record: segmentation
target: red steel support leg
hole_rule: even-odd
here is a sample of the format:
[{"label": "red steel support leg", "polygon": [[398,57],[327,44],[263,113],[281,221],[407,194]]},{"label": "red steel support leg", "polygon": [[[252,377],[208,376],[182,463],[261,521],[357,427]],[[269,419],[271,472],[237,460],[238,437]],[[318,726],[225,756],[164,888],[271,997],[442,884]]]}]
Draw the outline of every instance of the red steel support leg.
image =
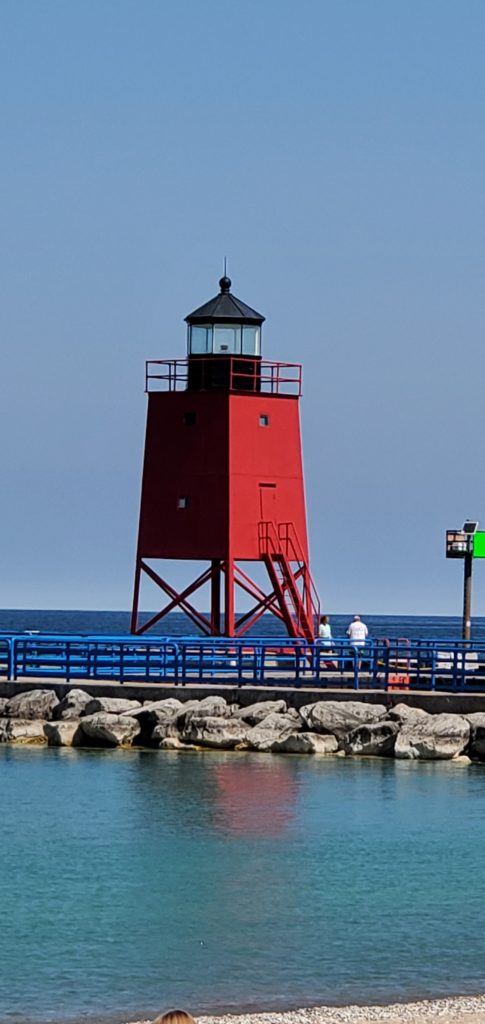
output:
[{"label": "red steel support leg", "polygon": [[137,630],[139,595],[140,590],[141,568],[141,559],[137,555],[135,574],[133,599],[130,632],[136,634]]},{"label": "red steel support leg", "polygon": [[220,635],[221,631],[221,563],[219,559],[213,559],[211,563],[211,630],[214,635]]},{"label": "red steel support leg", "polygon": [[225,608],[224,631],[224,635],[229,636],[234,636],[235,630],[235,617],[234,594],[234,559],[228,558],[225,562]]}]

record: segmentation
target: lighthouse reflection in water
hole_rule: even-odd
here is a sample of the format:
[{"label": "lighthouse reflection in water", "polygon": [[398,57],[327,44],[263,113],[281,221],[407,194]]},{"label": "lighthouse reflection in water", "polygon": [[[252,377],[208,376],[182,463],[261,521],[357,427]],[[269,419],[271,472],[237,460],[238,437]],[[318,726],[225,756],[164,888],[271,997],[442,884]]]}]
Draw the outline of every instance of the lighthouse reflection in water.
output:
[{"label": "lighthouse reflection in water", "polygon": [[216,765],[213,772],[216,786],[214,816],[214,825],[228,834],[272,837],[283,836],[294,818],[297,795],[297,786],[291,766],[281,758],[272,762],[263,754],[259,763],[252,762],[246,755],[239,758],[236,754]]}]

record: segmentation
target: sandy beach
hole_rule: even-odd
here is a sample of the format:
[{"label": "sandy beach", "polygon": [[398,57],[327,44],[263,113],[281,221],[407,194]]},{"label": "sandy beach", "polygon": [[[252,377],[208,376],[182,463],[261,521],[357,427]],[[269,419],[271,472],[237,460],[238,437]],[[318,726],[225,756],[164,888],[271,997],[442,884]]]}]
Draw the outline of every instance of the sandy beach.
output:
[{"label": "sandy beach", "polygon": [[[425,1000],[414,1002],[372,1006],[351,1005],[339,1007],[325,1005],[282,1012],[269,1012],[242,1014],[229,1014],[218,1016],[197,1016],[197,1024],[375,1024],[396,1024],[401,1021],[410,1024],[434,1024],[438,1020],[443,1024],[455,1024],[460,1021],[466,1024],[485,1024],[485,995],[477,995]],[[131,1023],[134,1024],[152,1024],[147,1020]]]}]

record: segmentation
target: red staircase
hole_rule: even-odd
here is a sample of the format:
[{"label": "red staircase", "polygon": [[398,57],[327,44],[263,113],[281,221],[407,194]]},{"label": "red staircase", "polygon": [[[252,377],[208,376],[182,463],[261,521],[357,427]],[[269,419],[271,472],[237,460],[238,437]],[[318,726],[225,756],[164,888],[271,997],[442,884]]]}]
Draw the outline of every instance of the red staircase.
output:
[{"label": "red staircase", "polygon": [[259,534],[261,558],[266,566],[276,599],[289,635],[296,638],[302,638],[311,643],[314,641],[320,610],[318,595],[309,571],[308,565],[295,530],[293,523],[277,523],[270,521],[260,521],[259,526]]}]

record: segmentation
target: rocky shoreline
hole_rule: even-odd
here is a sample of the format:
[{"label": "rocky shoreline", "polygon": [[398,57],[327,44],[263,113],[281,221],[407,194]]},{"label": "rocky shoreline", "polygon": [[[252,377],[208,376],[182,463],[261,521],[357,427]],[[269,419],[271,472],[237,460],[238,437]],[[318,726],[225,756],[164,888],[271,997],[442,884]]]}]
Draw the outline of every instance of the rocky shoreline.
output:
[{"label": "rocky shoreline", "polygon": [[[437,1019],[443,1024],[485,1024],[485,995],[475,995],[423,1000],[414,1002],[367,1006],[356,1005],[338,1006],[321,1006],[278,1012],[268,1012],[244,1014],[229,1014],[218,1016],[197,1016],[197,1024],[397,1024],[402,1021],[408,1024],[436,1024]],[[135,1024],[150,1024],[150,1021],[140,1021]]]},{"label": "rocky shoreline", "polygon": [[333,756],[380,756],[400,759],[453,760],[463,764],[485,761],[485,712],[474,712],[466,714],[432,713],[404,703],[390,707],[357,701],[313,700],[297,709],[288,707],[285,700],[263,700],[243,708],[219,695],[183,701],[173,697],[145,702],[118,697],[94,697],[81,689],[72,688],[61,700],[51,688],[21,692],[10,698],[0,698],[0,743],[96,748],[139,747],[163,750],[192,750],[210,749]]}]

